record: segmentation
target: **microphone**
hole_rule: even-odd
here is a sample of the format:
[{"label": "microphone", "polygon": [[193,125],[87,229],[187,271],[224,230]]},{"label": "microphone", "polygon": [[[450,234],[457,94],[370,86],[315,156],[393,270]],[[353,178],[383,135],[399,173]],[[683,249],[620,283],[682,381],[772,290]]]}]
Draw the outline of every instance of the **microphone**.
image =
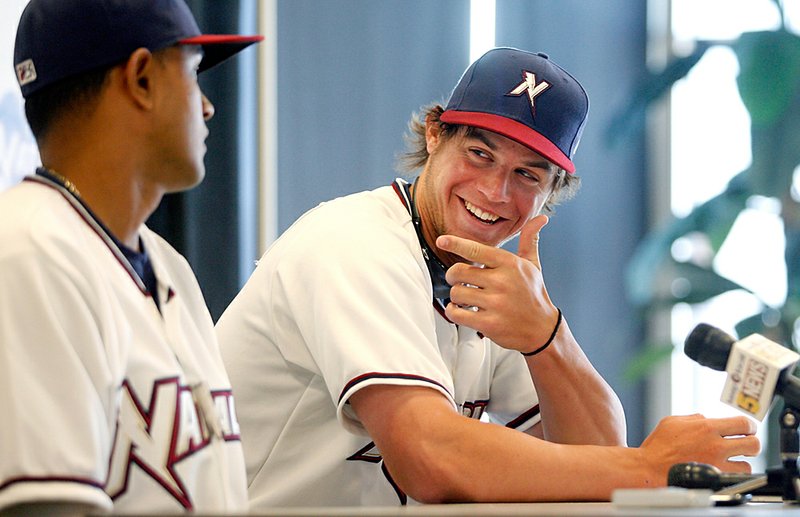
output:
[{"label": "microphone", "polygon": [[767,413],[775,394],[781,395],[788,406],[800,409],[800,379],[792,375],[791,370],[800,357],[797,353],[758,334],[753,334],[739,341],[718,328],[705,324],[698,324],[686,339],[684,349],[687,356],[702,365],[720,371],[727,371],[728,377],[722,393],[721,401],[761,421]]},{"label": "microphone", "polygon": [[743,493],[749,493],[754,496],[778,496],[782,494],[781,483],[769,483],[767,474],[753,474],[725,473],[713,465],[694,462],[674,464],[668,471],[668,486],[690,489],[709,489],[715,492],[736,490],[740,488],[746,488]]},{"label": "microphone", "polygon": [[668,471],[668,485],[685,488],[696,488],[709,489],[716,491],[728,486],[737,484],[747,481],[752,480],[755,476],[751,474],[725,473],[713,465],[694,462],[674,464]]},{"label": "microphone", "polygon": [[713,465],[695,462],[674,464],[668,471],[668,485],[673,486],[692,489],[710,489],[713,491],[717,491],[726,487],[757,479],[764,478],[764,474],[752,474],[730,473],[723,472]]}]

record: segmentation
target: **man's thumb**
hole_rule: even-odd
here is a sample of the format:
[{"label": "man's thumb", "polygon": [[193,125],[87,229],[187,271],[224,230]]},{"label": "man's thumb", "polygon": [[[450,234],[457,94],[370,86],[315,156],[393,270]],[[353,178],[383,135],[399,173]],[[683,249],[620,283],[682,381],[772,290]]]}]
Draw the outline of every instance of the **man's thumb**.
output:
[{"label": "man's thumb", "polygon": [[522,227],[519,238],[518,252],[518,256],[530,260],[535,264],[537,268],[541,269],[539,258],[538,247],[540,230],[548,223],[549,219],[547,215],[539,214],[531,219]]}]

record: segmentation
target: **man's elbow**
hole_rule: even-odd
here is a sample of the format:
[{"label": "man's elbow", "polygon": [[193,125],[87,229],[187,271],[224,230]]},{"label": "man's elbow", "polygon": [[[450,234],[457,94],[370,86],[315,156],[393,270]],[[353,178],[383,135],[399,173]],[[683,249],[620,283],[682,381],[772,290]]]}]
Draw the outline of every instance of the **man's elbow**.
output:
[{"label": "man's elbow", "polygon": [[[400,488],[411,498],[418,502],[426,504],[436,504],[475,501],[475,493],[469,486],[469,475],[451,464],[446,464],[441,461],[427,459],[415,463],[413,468],[406,468],[402,471],[398,471],[395,480]],[[390,474],[393,468],[389,466]]]},{"label": "man's elbow", "polygon": [[438,480],[432,480],[428,483],[416,483],[409,489],[408,496],[418,502],[425,504],[440,504],[464,502],[472,501],[464,494],[452,489],[447,483],[440,479]]}]

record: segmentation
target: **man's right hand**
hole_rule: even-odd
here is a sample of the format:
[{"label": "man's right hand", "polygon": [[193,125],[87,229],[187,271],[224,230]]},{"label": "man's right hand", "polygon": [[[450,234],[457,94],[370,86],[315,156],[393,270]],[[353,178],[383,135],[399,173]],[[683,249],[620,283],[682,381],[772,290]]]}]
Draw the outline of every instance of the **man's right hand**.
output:
[{"label": "man's right hand", "polygon": [[672,416],[662,419],[640,447],[643,462],[651,467],[655,479],[666,480],[669,468],[676,463],[697,462],[711,464],[726,472],[751,473],[751,467],[746,461],[730,459],[739,456],[756,456],[760,450],[760,440],[755,436],[756,423],[744,416],[721,418],[707,418],[697,414],[685,416]]}]

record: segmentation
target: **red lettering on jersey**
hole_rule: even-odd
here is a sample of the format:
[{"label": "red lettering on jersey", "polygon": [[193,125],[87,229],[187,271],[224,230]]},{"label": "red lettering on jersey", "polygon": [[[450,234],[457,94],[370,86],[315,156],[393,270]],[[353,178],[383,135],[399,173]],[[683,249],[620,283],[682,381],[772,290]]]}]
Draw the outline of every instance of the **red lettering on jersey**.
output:
[{"label": "red lettering on jersey", "polygon": [[190,388],[180,384],[178,377],[156,381],[153,386],[149,405],[145,407],[127,380],[122,385],[117,427],[106,488],[106,492],[114,499],[126,492],[131,467],[136,465],[156,481],[186,509],[193,509],[193,503],[174,467],[179,461],[207,446],[210,441],[210,434],[199,413]]},{"label": "red lettering on jersey", "polygon": [[480,419],[484,412],[488,404],[489,400],[477,400],[479,401],[464,402],[461,408],[462,415],[474,419]]},{"label": "red lettering on jersey", "polygon": [[220,419],[223,435],[223,439],[227,441],[239,441],[241,436],[240,427],[235,413],[234,398],[231,390],[212,392],[212,395],[216,412]]}]

